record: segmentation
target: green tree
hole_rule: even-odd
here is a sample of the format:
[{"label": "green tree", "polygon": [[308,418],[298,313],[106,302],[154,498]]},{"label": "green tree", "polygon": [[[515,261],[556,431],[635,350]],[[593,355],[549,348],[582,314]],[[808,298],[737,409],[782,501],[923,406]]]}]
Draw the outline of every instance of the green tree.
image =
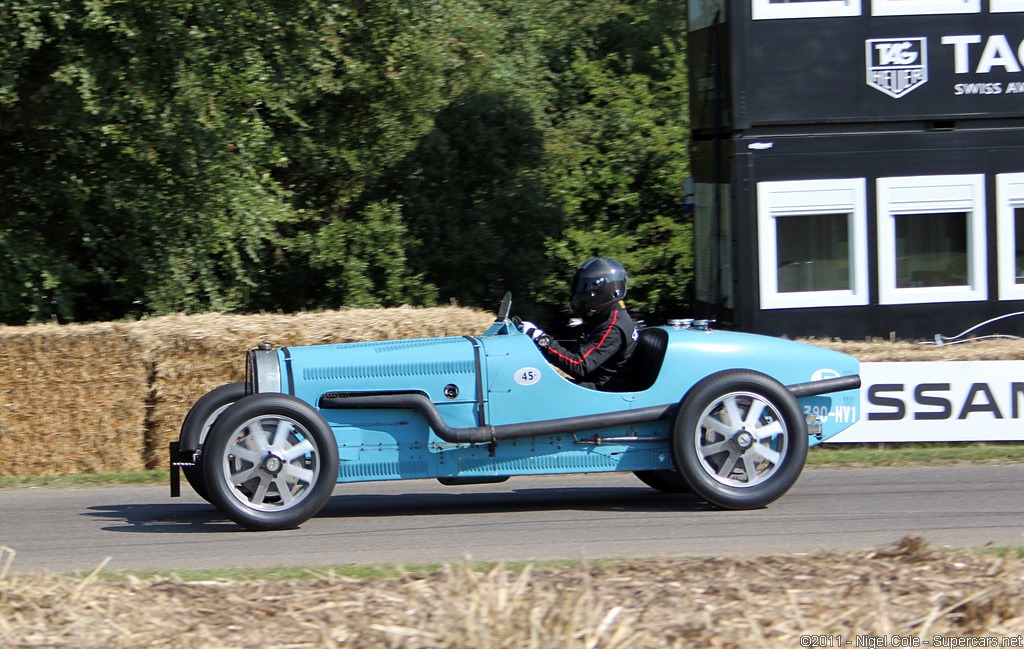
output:
[{"label": "green tree", "polygon": [[508,288],[529,316],[552,315],[564,304],[566,277],[580,261],[597,254],[619,257],[632,273],[631,303],[644,315],[678,314],[689,276],[689,229],[679,210],[687,159],[682,5],[656,0],[365,0],[293,3],[280,0],[151,0],[0,0],[0,321],[16,323],[51,319],[90,320],[175,311],[286,309],[448,301],[487,307]]},{"label": "green tree", "polygon": [[533,121],[533,115],[507,92],[471,93],[458,98],[435,118],[434,128],[385,182],[385,188],[401,195],[403,217],[411,235],[409,254],[412,266],[439,290],[442,299],[453,299],[463,304],[488,305],[508,290],[527,298],[537,289],[546,274],[545,233],[560,230],[560,212],[548,202],[542,180],[543,138]]},{"label": "green tree", "polygon": [[[185,2],[128,3],[120,2],[59,3],[24,0],[7,2],[0,11],[4,42],[0,67],[6,71],[0,86],[0,185],[3,189],[1,256],[4,271],[0,318],[15,322],[57,316],[82,320],[116,318],[132,312],[232,308],[255,283],[251,262],[264,241],[275,237],[275,224],[292,217],[286,193],[267,179],[280,156],[268,130],[255,113],[260,88],[260,65],[245,37],[259,20],[259,6],[238,14],[219,3],[207,3],[201,13]],[[215,54],[210,31],[220,29]]]},{"label": "green tree", "polygon": [[[317,239],[344,231],[349,243],[372,236],[386,225],[366,222],[391,213],[386,209],[354,214],[350,208],[365,186],[414,146],[450,93],[459,91],[457,70],[474,54],[472,45],[457,38],[474,30],[457,3],[378,0],[346,3],[215,0],[202,3],[167,0],[149,2],[12,0],[0,4],[0,186],[3,195],[0,246],[0,316],[9,323],[50,318],[103,319],[148,311],[243,310],[281,305],[297,307],[289,298],[297,289],[280,280],[302,278],[297,292],[333,304],[413,301],[429,297],[394,257],[384,258],[367,247],[321,245]],[[364,283],[316,281],[331,271],[331,253],[362,254],[360,259],[333,260],[348,267],[372,266],[391,279],[370,296]]]},{"label": "green tree", "polygon": [[682,215],[683,183],[689,172],[687,143],[689,134],[684,40],[685,28],[682,5],[647,0],[630,4],[614,19],[599,25],[585,45],[573,48],[554,91],[562,108],[554,117],[547,138],[547,185],[565,213],[565,228],[549,240],[550,255],[558,271],[549,278],[546,295],[565,300],[565,275],[578,263],[594,255],[617,258],[630,272],[630,303],[642,317],[654,323],[685,312],[692,273],[692,230]]},{"label": "green tree", "polygon": [[657,321],[686,309],[691,260],[690,227],[682,216],[682,185],[688,170],[683,8],[663,2],[490,1],[485,3],[501,30],[488,33],[490,57],[479,63],[471,91],[457,98],[434,119],[434,127],[370,196],[385,196],[400,204],[412,238],[408,261],[445,299],[454,298],[465,304],[488,306],[507,288],[515,291],[517,309],[529,317],[552,319],[565,310],[567,280],[577,264],[594,255],[618,257],[631,272],[631,303],[643,316]]}]

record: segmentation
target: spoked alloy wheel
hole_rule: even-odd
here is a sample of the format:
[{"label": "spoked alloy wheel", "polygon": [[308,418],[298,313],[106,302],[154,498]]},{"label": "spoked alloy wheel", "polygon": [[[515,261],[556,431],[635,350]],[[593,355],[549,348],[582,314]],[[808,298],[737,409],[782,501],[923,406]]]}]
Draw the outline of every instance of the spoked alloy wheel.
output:
[{"label": "spoked alloy wheel", "polygon": [[686,398],[674,424],[672,443],[674,460],[678,469],[696,493],[711,503],[727,509],[747,509],[765,506],[785,493],[797,479],[805,462],[807,450],[806,426],[799,403],[785,387],[767,375],[745,370],[732,370],[711,375],[697,384]]},{"label": "spoked alloy wheel", "polygon": [[214,425],[204,447],[203,468],[212,502],[229,518],[239,524],[254,530],[275,530],[295,527],[317,513],[329,498],[337,481],[338,467],[337,443],[328,425],[314,408],[294,397],[278,394],[257,394],[246,397],[227,410]]},{"label": "spoked alloy wheel", "polygon": [[246,422],[234,432],[226,453],[219,458],[225,476],[230,477],[233,488],[230,493],[244,505],[257,511],[274,512],[289,508],[306,497],[316,482],[320,468],[318,460],[319,451],[308,432],[301,425],[287,417],[272,415],[255,417]]},{"label": "spoked alloy wheel", "polygon": [[700,463],[705,472],[724,486],[751,487],[769,480],[782,466],[781,461],[787,450],[789,435],[780,413],[770,401],[755,392],[736,391],[728,393],[712,401],[700,415],[698,433],[693,436],[693,443]]}]

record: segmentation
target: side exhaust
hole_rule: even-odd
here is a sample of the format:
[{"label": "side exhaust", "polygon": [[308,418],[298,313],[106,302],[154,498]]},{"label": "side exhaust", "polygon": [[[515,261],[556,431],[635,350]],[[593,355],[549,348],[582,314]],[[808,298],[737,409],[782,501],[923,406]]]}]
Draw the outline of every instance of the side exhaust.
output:
[{"label": "side exhaust", "polygon": [[678,403],[610,413],[524,423],[492,426],[488,425],[465,428],[453,428],[444,421],[435,405],[424,393],[329,393],[320,398],[319,407],[323,409],[403,409],[414,410],[422,414],[435,434],[448,443],[484,443],[554,434],[567,434],[581,431],[644,423],[671,418],[678,408]]},{"label": "side exhaust", "polygon": [[849,376],[840,377],[809,382],[791,385],[787,387],[797,399],[801,398],[842,391],[846,390],[857,389],[861,388],[861,379],[858,374]]},{"label": "side exhaust", "polygon": [[[541,421],[492,426],[488,425],[463,428],[450,427],[442,418],[436,406],[425,393],[418,392],[394,393],[327,393],[320,398],[318,405],[320,409],[397,409],[412,410],[421,414],[438,437],[447,442],[477,444],[555,434],[570,434],[585,431],[640,424],[673,418],[680,407],[678,403],[607,413]],[[786,386],[796,398],[800,398],[859,388],[861,383],[860,377],[855,375]]]}]

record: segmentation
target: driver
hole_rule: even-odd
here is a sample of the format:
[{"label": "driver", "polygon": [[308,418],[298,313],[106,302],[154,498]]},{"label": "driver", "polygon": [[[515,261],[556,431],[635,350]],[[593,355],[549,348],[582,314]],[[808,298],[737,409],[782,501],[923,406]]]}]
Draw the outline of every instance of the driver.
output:
[{"label": "driver", "polygon": [[584,387],[614,392],[618,388],[615,378],[635,349],[638,332],[623,302],[627,288],[627,274],[620,264],[609,258],[592,258],[578,267],[570,285],[570,307],[574,316],[583,318],[579,336],[575,342],[564,346],[553,339],[531,322],[523,322],[520,330],[532,338],[549,362],[566,373]]}]

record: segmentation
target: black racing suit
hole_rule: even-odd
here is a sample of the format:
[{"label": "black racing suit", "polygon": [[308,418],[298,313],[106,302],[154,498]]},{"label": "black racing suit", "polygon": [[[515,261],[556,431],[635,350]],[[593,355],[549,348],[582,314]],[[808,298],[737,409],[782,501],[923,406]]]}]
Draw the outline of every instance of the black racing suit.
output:
[{"label": "black racing suit", "polygon": [[576,342],[567,346],[545,337],[538,342],[546,360],[575,379],[583,386],[600,390],[616,391],[614,378],[635,349],[638,333],[632,320],[623,304],[616,302],[590,315],[585,318]]}]

